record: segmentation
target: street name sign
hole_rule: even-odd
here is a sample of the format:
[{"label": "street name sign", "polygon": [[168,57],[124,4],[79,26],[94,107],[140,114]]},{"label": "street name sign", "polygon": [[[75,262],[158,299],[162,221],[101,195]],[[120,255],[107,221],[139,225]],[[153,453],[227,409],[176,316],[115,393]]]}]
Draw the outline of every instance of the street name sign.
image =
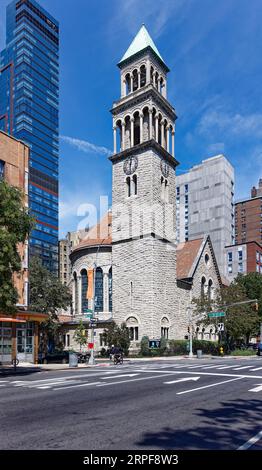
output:
[{"label": "street name sign", "polygon": [[225,316],[225,312],[221,311],[222,312],[212,312],[208,314],[209,319],[210,318],[214,318],[221,317]]}]

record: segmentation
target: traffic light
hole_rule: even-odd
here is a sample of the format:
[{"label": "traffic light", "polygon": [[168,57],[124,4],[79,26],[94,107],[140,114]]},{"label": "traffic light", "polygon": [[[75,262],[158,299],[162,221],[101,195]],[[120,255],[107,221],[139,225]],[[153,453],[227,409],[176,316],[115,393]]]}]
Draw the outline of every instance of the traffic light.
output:
[{"label": "traffic light", "polygon": [[184,338],[186,340],[188,340],[189,339],[189,335],[185,335]]}]

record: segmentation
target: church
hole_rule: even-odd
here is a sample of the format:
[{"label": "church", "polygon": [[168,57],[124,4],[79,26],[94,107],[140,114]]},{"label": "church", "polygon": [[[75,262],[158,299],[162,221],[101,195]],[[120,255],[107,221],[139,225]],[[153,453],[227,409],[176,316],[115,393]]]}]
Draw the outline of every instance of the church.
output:
[{"label": "church", "polygon": [[[192,299],[206,294],[213,299],[216,290],[221,286],[221,278],[209,236],[180,244],[176,243],[176,168],[178,164],[175,154],[175,133],[176,111],[168,101],[167,84],[168,68],[144,25],[142,26],[119,63],[121,90],[120,99],[114,102],[111,112],[113,119],[114,153],[109,157],[112,164],[112,210],[103,216],[98,225],[90,229],[71,254],[72,274],[71,284],[73,299],[73,309],[71,317],[64,317],[65,335],[69,336],[66,345],[72,347],[72,333],[81,318],[89,328],[92,303],[87,297],[89,277],[87,273],[95,268],[95,309],[96,327],[95,346],[97,350],[103,346],[102,333],[107,324],[113,320],[118,324],[125,322],[130,331],[131,347],[136,349],[144,335],[152,339],[158,339],[164,336],[168,339],[183,339],[188,332],[190,303]],[[197,332],[199,339],[216,339],[215,331],[210,328]]]}]

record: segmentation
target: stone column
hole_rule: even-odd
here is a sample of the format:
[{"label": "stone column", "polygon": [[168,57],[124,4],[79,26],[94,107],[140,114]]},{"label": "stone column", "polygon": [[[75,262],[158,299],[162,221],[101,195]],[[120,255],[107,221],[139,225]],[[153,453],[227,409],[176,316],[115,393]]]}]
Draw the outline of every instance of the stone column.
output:
[{"label": "stone column", "polygon": [[155,138],[156,142],[158,142],[158,136],[159,132],[158,131],[159,119],[158,115],[156,115],[155,120],[155,135],[156,133]]},{"label": "stone column", "polygon": [[169,125],[166,130],[166,149],[168,153],[169,151],[169,142],[170,132]]},{"label": "stone column", "polygon": [[109,298],[108,285],[109,287],[108,278],[109,276],[107,272],[105,273],[103,273],[103,294],[104,312],[108,312],[109,310]]},{"label": "stone column", "polygon": [[117,130],[116,126],[113,127],[114,143],[114,154],[118,153],[117,152]]},{"label": "stone column", "polygon": [[135,146],[134,145],[134,117],[131,117],[130,122],[131,120],[131,147]]},{"label": "stone column", "polygon": [[150,62],[148,58],[146,65],[146,84],[150,84]]},{"label": "stone column", "polygon": [[176,131],[172,130],[172,156],[175,157],[175,132]]},{"label": "stone column", "polygon": [[165,148],[165,144],[164,131],[164,122],[162,119],[161,124],[161,144],[163,148]]},{"label": "stone column", "polygon": [[142,88],[141,87],[141,73],[139,70],[138,75],[138,89]]},{"label": "stone column", "polygon": [[80,315],[82,312],[82,302],[81,289],[82,291],[81,286],[82,288],[81,283],[82,285],[81,280],[81,276],[77,276],[77,281],[78,297],[78,309],[77,313]]},{"label": "stone column", "polygon": [[121,82],[121,97],[127,96],[126,95],[126,81],[124,77],[122,77]]},{"label": "stone column", "polygon": [[75,316],[76,310],[75,294],[75,281],[74,277],[72,282],[71,280],[72,284],[72,301],[73,313]]},{"label": "stone column", "polygon": [[149,140],[152,139],[152,118],[153,110],[151,109],[149,109]]},{"label": "stone column", "polygon": [[141,113],[139,114],[140,120],[140,145],[143,141],[143,113]]},{"label": "stone column", "polygon": [[158,78],[157,83],[157,88],[158,92],[160,92],[160,88],[161,90],[160,85],[160,78]]},{"label": "stone column", "polygon": [[125,124],[123,121],[122,126],[122,140],[121,151],[124,151],[125,149]]},{"label": "stone column", "polygon": [[166,99],[167,97],[167,80],[165,80],[164,83],[163,91],[163,95]]},{"label": "stone column", "polygon": [[133,76],[131,73],[130,78],[130,93],[134,92],[133,91]]},{"label": "stone column", "polygon": [[153,86],[156,87],[156,72],[153,72]]}]

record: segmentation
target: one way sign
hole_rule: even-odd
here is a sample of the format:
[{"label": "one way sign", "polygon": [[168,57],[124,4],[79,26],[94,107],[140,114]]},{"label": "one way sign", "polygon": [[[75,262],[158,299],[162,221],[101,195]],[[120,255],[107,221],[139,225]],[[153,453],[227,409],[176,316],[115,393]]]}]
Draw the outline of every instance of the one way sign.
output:
[{"label": "one way sign", "polygon": [[224,323],[218,323],[217,328],[218,326],[218,330],[219,332],[224,331]]}]

